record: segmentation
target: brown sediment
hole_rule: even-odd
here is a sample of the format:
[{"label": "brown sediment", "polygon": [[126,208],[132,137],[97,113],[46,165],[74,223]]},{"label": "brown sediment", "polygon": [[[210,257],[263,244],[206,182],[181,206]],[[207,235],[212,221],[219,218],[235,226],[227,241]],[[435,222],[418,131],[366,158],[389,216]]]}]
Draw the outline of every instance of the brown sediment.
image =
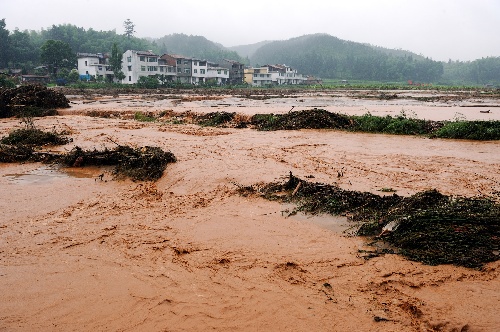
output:
[{"label": "brown sediment", "polygon": [[[112,181],[111,171],[96,169],[78,178],[55,169],[57,176],[46,176],[43,182],[23,175],[45,173],[36,171],[42,164],[0,164],[0,294],[0,327],[9,330],[65,331],[69,330],[228,331],[278,330],[303,331],[433,331],[495,331],[500,324],[497,312],[500,285],[498,261],[476,270],[448,265],[428,266],[406,260],[398,255],[385,255],[366,260],[362,252],[374,251],[363,239],[338,234],[301,218],[288,217],[281,202],[237,194],[240,187],[280,180],[276,174],[292,174],[347,189],[383,194],[382,188],[389,188],[403,197],[434,188],[446,195],[495,196],[500,192],[500,144],[492,141],[460,141],[322,130],[261,132],[249,129],[201,127],[190,123],[140,122],[133,119],[89,117],[82,114],[92,111],[128,112],[136,109],[114,101],[104,105],[82,104],[60,112],[59,116],[36,119],[37,128],[69,131],[73,140],[67,146],[49,148],[54,152],[69,152],[75,145],[87,149],[114,147],[115,143],[133,146],[156,146],[173,152],[178,162],[170,164],[157,182]],[[288,97],[279,102],[274,98],[260,100],[233,96],[220,100],[202,100],[182,102],[178,105],[144,107],[143,111],[214,112],[209,102],[235,103],[221,110],[246,114],[288,112],[292,103],[317,103],[319,99],[297,94],[296,101]],[[382,102],[401,104],[378,104],[381,100],[363,99],[364,106],[354,106],[346,92],[337,94],[347,106],[331,106],[356,111],[385,112],[390,108],[399,113],[402,107],[449,120],[454,116],[449,107],[406,104],[401,97]],[[0,137],[21,126],[15,119],[1,119]],[[477,117],[497,117],[497,108],[490,113],[465,113]]]}]

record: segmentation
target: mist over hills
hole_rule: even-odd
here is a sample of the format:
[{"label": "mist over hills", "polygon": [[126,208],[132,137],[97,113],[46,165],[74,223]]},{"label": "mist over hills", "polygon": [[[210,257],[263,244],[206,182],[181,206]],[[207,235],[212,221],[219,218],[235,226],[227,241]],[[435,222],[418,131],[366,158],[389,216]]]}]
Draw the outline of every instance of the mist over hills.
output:
[{"label": "mist over hills", "polygon": [[272,41],[268,40],[253,44],[225,47],[202,36],[185,35],[181,33],[166,35],[160,38],[139,38],[116,33],[116,31],[99,31],[80,28],[70,24],[56,25],[40,31],[7,31],[4,18],[0,23],[0,38],[3,46],[0,52],[0,68],[23,68],[27,71],[40,64],[40,48],[48,40],[59,40],[68,44],[74,53],[110,53],[113,45],[117,44],[119,49],[151,50],[158,54],[171,53],[217,62],[223,59],[236,60],[248,66],[256,66],[270,64],[286,64],[296,69],[302,74],[323,78],[369,80],[386,82],[411,80],[429,83],[460,84],[500,84],[500,57],[494,56],[466,62],[457,61],[441,62],[408,51],[385,48],[373,45],[344,40],[324,33],[306,35],[285,40]]}]

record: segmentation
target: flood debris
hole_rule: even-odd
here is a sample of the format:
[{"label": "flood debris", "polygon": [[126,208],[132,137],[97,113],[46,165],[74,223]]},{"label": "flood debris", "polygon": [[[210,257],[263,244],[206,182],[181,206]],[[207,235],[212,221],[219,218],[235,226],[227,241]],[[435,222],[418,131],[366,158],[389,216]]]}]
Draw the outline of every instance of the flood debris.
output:
[{"label": "flood debris", "polygon": [[120,145],[114,142],[117,146],[113,149],[95,150],[84,150],[77,145],[67,153],[58,153],[40,150],[45,145],[60,145],[68,143],[71,139],[55,132],[45,132],[33,127],[31,128],[17,129],[4,138],[0,139],[0,162],[12,163],[17,162],[42,162],[60,164],[67,167],[102,166],[114,166],[113,175],[117,178],[129,177],[134,181],[155,181],[161,178],[168,163],[176,162],[176,158],[173,153],[164,151],[160,148],[148,146],[135,148],[124,145]]},{"label": "flood debris", "polygon": [[0,162],[5,162],[9,163],[31,161],[49,161],[51,159],[51,153],[40,151],[42,147],[51,146],[63,145],[72,141],[72,139],[68,137],[66,132],[46,131],[36,128],[31,117],[27,117],[22,120],[26,127],[13,130],[7,136],[0,138]]},{"label": "flood debris", "polygon": [[309,110],[293,111],[293,107],[292,110],[285,114],[256,114],[251,119],[251,123],[257,130],[285,130],[308,129],[347,129],[351,123],[351,122],[348,116],[336,113],[329,112],[323,109],[314,108]]},{"label": "flood debris", "polygon": [[58,133],[54,131],[44,131],[40,129],[34,128],[21,128],[13,131],[9,133],[9,135],[4,137],[0,139],[0,143],[8,145],[24,145],[35,146],[58,145],[63,145],[69,143],[72,139],[67,137],[65,132]]},{"label": "flood debris", "polygon": [[268,199],[296,204],[296,211],[314,214],[321,213],[347,216],[349,221],[360,223],[357,235],[372,237],[375,242],[385,242],[396,248],[398,253],[409,259],[431,265],[450,264],[472,268],[480,268],[486,263],[500,259],[498,252],[500,245],[500,204],[489,198],[468,198],[443,195],[436,190],[429,190],[407,197],[403,197],[396,194],[381,196],[366,192],[345,190],[335,185],[309,182],[298,178],[290,173],[286,181],[267,184],[259,186],[241,187],[240,192],[245,195],[256,193]]},{"label": "flood debris", "polygon": [[122,178],[126,177],[130,178],[134,181],[155,181],[161,178],[166,167],[169,163],[176,162],[176,158],[173,153],[164,151],[158,147],[144,146],[146,147],[133,148],[129,146],[119,145],[113,149],[95,150],[84,150],[77,146],[73,148],[70,152],[61,156],[60,163],[69,167],[100,166],[114,166],[113,175],[117,178]]},{"label": "flood debris", "polygon": [[68,108],[70,107],[68,99],[61,92],[39,85],[25,85],[15,88],[0,88],[0,118],[29,115],[34,116],[41,116],[56,115],[57,113],[56,108]]}]

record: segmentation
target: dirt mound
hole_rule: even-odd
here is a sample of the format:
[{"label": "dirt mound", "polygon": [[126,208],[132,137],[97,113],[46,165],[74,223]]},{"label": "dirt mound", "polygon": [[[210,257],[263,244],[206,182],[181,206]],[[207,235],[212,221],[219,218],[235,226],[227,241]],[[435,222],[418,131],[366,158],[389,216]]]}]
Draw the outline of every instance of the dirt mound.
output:
[{"label": "dirt mound", "polygon": [[4,88],[0,89],[0,118],[14,116],[35,116],[56,115],[55,108],[70,108],[68,99],[61,93],[43,86],[37,85],[25,85],[15,88]]}]

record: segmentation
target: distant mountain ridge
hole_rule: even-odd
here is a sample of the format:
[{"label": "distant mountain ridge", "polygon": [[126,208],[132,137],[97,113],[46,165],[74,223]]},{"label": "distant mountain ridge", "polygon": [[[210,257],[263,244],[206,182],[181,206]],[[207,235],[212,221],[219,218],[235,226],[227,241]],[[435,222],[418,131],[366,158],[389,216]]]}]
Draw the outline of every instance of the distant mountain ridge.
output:
[{"label": "distant mountain ridge", "polygon": [[265,40],[267,41],[262,41],[257,43],[245,45],[240,45],[231,47],[227,47],[227,49],[237,52],[240,56],[245,57],[251,58],[259,48],[265,45],[273,42],[274,41]]},{"label": "distant mountain ridge", "polygon": [[443,73],[443,64],[407,51],[391,50],[355,42],[343,40],[327,34],[321,33],[301,36],[282,41],[276,41],[265,44],[257,49],[250,59],[252,66],[277,63],[283,63],[297,69],[302,73],[327,78],[357,79],[368,80],[394,80],[398,81],[415,80],[426,82],[431,82],[440,78]]},{"label": "distant mountain ridge", "polygon": [[202,36],[196,36],[176,33],[178,34],[172,34],[153,40],[153,43],[158,47],[158,52],[162,54],[166,53],[173,54],[177,54],[197,58],[204,59],[215,62],[219,62],[223,59],[229,59],[245,63],[245,59],[243,58],[236,52],[227,48],[220,44],[211,41]]}]

